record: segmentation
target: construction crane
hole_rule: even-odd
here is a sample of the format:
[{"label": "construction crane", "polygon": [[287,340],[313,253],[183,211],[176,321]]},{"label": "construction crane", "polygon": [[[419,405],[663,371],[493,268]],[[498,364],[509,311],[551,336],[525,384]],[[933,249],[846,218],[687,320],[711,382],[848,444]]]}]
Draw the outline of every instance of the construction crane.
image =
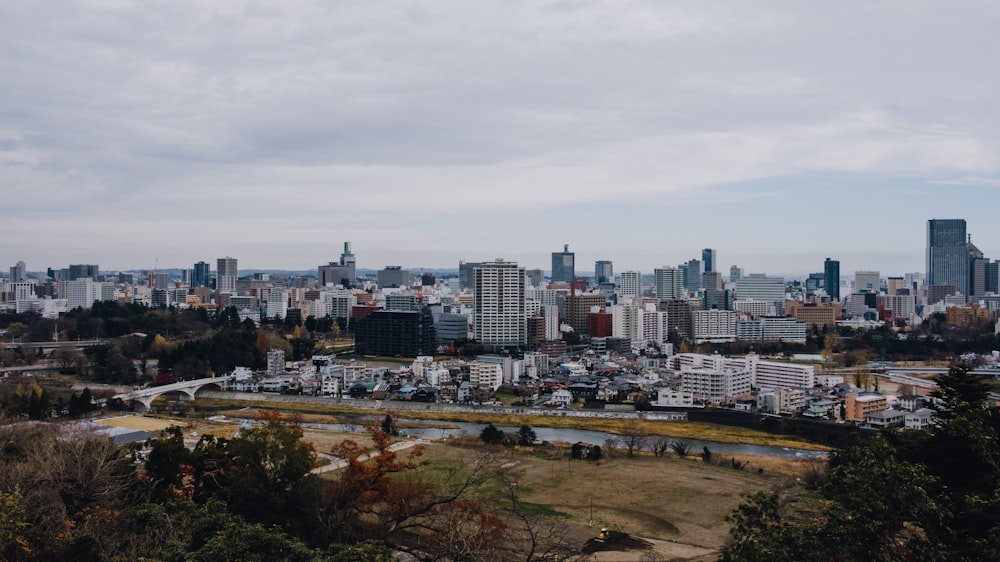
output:
[{"label": "construction crane", "polygon": [[150,284],[153,291],[157,288],[156,283],[157,274],[158,270],[158,257],[156,257],[154,263],[154,267],[153,272]]}]

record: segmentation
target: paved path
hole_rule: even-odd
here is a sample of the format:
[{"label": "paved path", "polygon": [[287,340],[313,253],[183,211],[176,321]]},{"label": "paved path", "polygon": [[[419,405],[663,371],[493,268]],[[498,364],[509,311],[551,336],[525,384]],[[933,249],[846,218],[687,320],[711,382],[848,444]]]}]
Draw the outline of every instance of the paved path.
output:
[{"label": "paved path", "polygon": [[[329,453],[317,453],[317,455],[330,460],[330,464],[314,468],[311,472],[315,474],[320,474],[340,469],[347,466],[347,461]],[[396,452],[414,447],[419,444],[427,442],[419,439],[411,439],[394,443],[389,446],[389,450]],[[360,460],[366,461],[373,457],[371,454],[360,456]]]}]

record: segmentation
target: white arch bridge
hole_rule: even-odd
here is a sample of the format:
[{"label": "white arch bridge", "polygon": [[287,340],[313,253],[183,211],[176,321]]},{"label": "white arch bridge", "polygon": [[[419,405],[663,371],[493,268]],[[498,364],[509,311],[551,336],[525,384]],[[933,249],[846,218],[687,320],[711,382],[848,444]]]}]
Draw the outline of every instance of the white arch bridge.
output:
[{"label": "white arch bridge", "polygon": [[181,393],[181,399],[194,400],[197,392],[203,388],[213,386],[220,390],[226,390],[229,378],[228,376],[214,377],[185,381],[131,391],[113,396],[124,401],[132,401],[146,411],[150,409],[152,401],[164,394],[175,392]]}]

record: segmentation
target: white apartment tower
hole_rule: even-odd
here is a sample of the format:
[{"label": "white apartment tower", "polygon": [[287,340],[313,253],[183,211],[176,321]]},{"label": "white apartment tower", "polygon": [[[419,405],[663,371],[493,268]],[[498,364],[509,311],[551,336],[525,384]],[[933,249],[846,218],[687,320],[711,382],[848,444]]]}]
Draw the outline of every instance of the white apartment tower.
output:
[{"label": "white apartment tower", "polygon": [[216,293],[235,292],[236,288],[237,272],[237,258],[227,257],[217,259]]},{"label": "white apartment tower", "polygon": [[619,295],[624,298],[633,298],[638,297],[641,293],[641,273],[637,271],[625,271],[621,273],[619,284]]},{"label": "white apartment tower", "polygon": [[473,269],[473,312],[474,334],[477,341],[482,344],[492,346],[524,346],[526,342],[525,285],[525,269],[518,266],[516,262],[508,262],[498,259],[493,262],[485,262]]},{"label": "white apartment tower", "polygon": [[676,299],[684,298],[685,294],[683,273],[680,269],[665,267],[654,269],[654,278],[657,295],[661,300]]}]

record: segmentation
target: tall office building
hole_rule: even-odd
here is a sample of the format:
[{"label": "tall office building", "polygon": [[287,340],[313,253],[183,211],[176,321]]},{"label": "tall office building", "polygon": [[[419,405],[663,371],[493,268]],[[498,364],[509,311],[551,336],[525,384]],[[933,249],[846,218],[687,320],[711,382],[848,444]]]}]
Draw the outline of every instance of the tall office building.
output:
[{"label": "tall office building", "polygon": [[24,261],[18,261],[16,265],[12,266],[9,271],[10,275],[10,283],[19,283],[24,281],[26,273],[26,266]]},{"label": "tall office building", "polygon": [[211,273],[210,264],[203,261],[201,261],[194,264],[190,281],[190,287],[206,287],[210,286]]},{"label": "tall office building", "polygon": [[732,265],[730,269],[730,282],[734,282],[738,280],[742,277],[744,272],[742,268],[741,268],[736,265]]},{"label": "tall office building", "polygon": [[1000,260],[999,260],[986,264],[985,279],[985,289],[987,293],[1000,294]]},{"label": "tall office building", "polygon": [[637,271],[626,271],[621,274],[619,282],[619,293],[622,297],[629,298],[633,298],[638,297],[641,293],[641,273]]},{"label": "tall office building", "polygon": [[78,264],[76,265],[70,265],[68,271],[68,280],[74,280],[87,278],[96,280],[99,275],[99,266],[95,264]]},{"label": "tall office building", "polygon": [[683,273],[680,269],[665,267],[654,269],[654,280],[657,296],[662,300],[683,298],[685,293]]},{"label": "tall office building", "polygon": [[351,242],[344,242],[344,250],[340,257],[339,262],[329,262],[328,264],[318,266],[318,280],[321,288],[330,285],[341,285],[346,288],[352,287],[356,280],[356,259],[351,250]]},{"label": "tall office building", "polygon": [[379,287],[383,288],[402,287],[407,287],[410,283],[410,271],[401,269],[401,266],[386,266],[384,269],[377,272],[377,280]]},{"label": "tall office building", "polygon": [[473,269],[473,318],[475,338],[479,343],[490,346],[505,347],[526,345],[525,280],[525,269],[514,262],[508,262],[498,259],[493,262],[485,262]]},{"label": "tall office building", "polygon": [[966,223],[965,219],[930,219],[927,226],[926,266],[927,270],[926,281],[927,285],[949,285],[967,295],[969,286],[969,243],[967,238]]},{"label": "tall office building", "polygon": [[680,268],[684,273],[684,284],[685,288],[692,292],[696,292],[701,288],[702,280],[702,275],[704,272],[704,265],[702,261],[696,259],[692,259],[685,264],[681,264]]},{"label": "tall office building", "polygon": [[231,293],[236,291],[236,281],[238,276],[237,269],[237,258],[227,257],[217,259],[216,293]]},{"label": "tall office building", "polygon": [[855,292],[879,293],[881,288],[880,271],[855,271]]},{"label": "tall office building", "polygon": [[709,290],[719,290],[723,288],[721,273],[714,271],[707,271],[702,274],[702,288]]},{"label": "tall office building", "polygon": [[716,271],[716,249],[706,248],[702,250],[702,261],[704,265],[704,272],[712,272]]},{"label": "tall office building", "polygon": [[599,285],[613,282],[613,265],[611,261],[605,260],[599,260],[595,262],[595,274],[594,281],[596,285]]},{"label": "tall office building", "polygon": [[840,262],[827,257],[824,263],[824,288],[832,301],[840,301]]},{"label": "tall office building", "polygon": [[343,251],[340,257],[340,265],[347,269],[347,278],[350,285],[354,284],[357,278],[356,271],[356,258],[352,251],[352,246],[350,241],[345,241],[343,244]]},{"label": "tall office building", "polygon": [[473,289],[473,272],[476,267],[479,267],[483,264],[479,262],[469,262],[459,261],[459,283],[460,289]]},{"label": "tall office building", "polygon": [[736,284],[736,298],[740,300],[754,300],[770,304],[777,303],[784,304],[785,296],[784,279],[780,277],[768,277],[762,274],[750,274],[739,279]]},{"label": "tall office building", "polygon": [[553,282],[563,282],[569,284],[575,279],[575,254],[568,251],[568,244],[565,244],[563,252],[552,252],[552,265],[551,278]]}]

